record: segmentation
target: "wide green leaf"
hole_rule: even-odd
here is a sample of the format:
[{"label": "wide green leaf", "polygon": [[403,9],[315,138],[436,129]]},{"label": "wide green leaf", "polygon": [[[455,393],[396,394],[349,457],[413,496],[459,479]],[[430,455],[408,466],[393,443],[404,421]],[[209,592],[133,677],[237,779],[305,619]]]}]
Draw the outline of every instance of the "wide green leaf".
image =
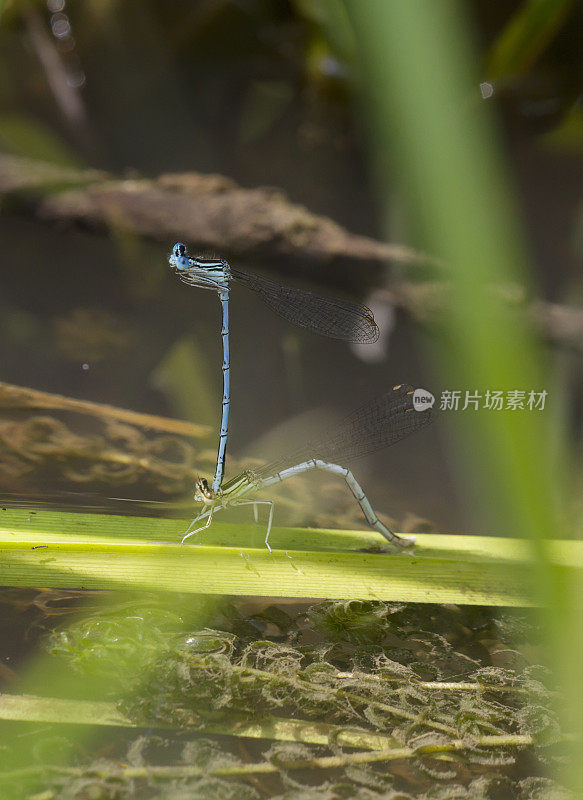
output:
[{"label": "wide green leaf", "polygon": [[[537,603],[534,562],[527,542],[509,538],[426,534],[417,536],[417,544],[411,552],[390,553],[382,550],[383,539],[372,532],[274,528],[270,541],[273,551],[269,553],[263,543],[264,529],[260,526],[217,523],[202,536],[201,543],[184,547],[179,544],[186,520],[6,509],[0,518],[0,582],[6,586],[47,586],[64,588],[154,590],[223,595],[243,595],[475,604],[494,606],[525,606]],[[549,559],[566,579],[583,566],[583,542],[564,541],[549,543]]]}]

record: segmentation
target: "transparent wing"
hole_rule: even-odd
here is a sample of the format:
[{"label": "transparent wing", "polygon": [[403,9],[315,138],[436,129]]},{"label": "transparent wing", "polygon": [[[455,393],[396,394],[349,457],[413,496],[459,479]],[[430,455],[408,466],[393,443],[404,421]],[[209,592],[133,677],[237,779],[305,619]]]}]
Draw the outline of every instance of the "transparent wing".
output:
[{"label": "transparent wing", "polygon": [[296,464],[315,458],[345,466],[352,461],[396,443],[430,424],[435,419],[435,412],[431,409],[419,411],[414,408],[413,401],[414,386],[402,383],[353,412],[325,435],[288,455],[254,471],[260,477],[268,477]]},{"label": "transparent wing", "polygon": [[281,284],[271,279],[231,268],[231,275],[237,281],[257,293],[268,307],[290,322],[294,324],[330,338],[362,343],[373,343],[379,339],[379,331],[371,311],[366,306],[315,294],[307,290]]}]

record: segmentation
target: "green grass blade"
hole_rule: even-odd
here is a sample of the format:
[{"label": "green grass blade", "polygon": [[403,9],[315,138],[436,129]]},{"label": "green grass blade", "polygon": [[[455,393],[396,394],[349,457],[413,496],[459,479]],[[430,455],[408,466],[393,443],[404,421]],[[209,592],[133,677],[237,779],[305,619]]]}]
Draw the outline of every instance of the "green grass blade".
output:
[{"label": "green grass blade", "polygon": [[[398,746],[397,742],[387,735],[320,722],[288,719],[268,716],[251,719],[247,716],[230,713],[219,714],[210,712],[205,715],[201,710],[207,721],[202,728],[197,728],[197,733],[208,733],[246,738],[302,742],[308,744],[327,745],[332,741],[341,746],[355,747],[373,750],[380,750]],[[35,722],[63,724],[126,727],[141,727],[117,710],[114,703],[103,701],[91,701],[46,697],[24,694],[0,694],[0,719],[18,722]]]},{"label": "green grass blade", "polygon": [[487,78],[497,80],[504,76],[513,78],[527,71],[544,51],[556,35],[565,21],[574,4],[573,0],[529,0],[518,9],[499,35],[493,45],[485,72]]},{"label": "green grass blade", "polygon": [[[0,518],[0,586],[47,586],[62,588],[154,590],[216,595],[243,595],[343,599],[358,599],[512,606],[532,605],[536,596],[533,585],[537,575],[529,545],[522,540],[454,535],[419,535],[413,553],[360,552],[362,548],[380,544],[383,540],[372,532],[296,529],[275,529],[271,539],[273,550],[271,555],[262,544],[263,530],[260,526],[237,526],[217,523],[203,538],[204,544],[185,547],[178,545],[185,521],[60,512],[5,510]],[[550,558],[563,579],[580,572],[583,561],[583,542],[568,541],[548,543]]]}]

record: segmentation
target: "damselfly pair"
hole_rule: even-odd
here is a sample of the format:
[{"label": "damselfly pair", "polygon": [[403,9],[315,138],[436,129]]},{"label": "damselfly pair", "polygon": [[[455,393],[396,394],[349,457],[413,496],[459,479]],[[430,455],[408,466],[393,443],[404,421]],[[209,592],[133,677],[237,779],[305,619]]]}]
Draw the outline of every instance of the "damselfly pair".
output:
[{"label": "damselfly pair", "polygon": [[[188,528],[182,542],[208,527],[217,511],[231,506],[252,505],[257,519],[258,505],[268,505],[269,513],[265,543],[270,550],[268,541],[273,519],[274,502],[267,500],[247,500],[249,496],[262,489],[308,470],[316,469],[342,476],[359,504],[368,523],[393,545],[407,547],[415,541],[398,536],[381,523],[351,471],[342,464],[393,444],[432,422],[431,409],[417,410],[414,404],[414,387],[402,384],[353,413],[334,431],[285,458],[258,470],[247,471],[223,484],[227,442],[230,401],[229,305],[231,281],[240,283],[255,291],[270,308],[292,323],[329,337],[353,342],[372,343],[378,339],[379,332],[371,310],[361,305],[319,296],[305,290],[280,284],[275,281],[232,268],[224,260],[187,257],[185,245],[178,243],[173,248],[169,262],[181,281],[188,285],[217,291],[222,308],[223,378],[222,418],[216,467],[211,487],[203,477],[196,481],[194,500],[203,505],[202,510]],[[204,525],[193,527],[204,520]]]}]

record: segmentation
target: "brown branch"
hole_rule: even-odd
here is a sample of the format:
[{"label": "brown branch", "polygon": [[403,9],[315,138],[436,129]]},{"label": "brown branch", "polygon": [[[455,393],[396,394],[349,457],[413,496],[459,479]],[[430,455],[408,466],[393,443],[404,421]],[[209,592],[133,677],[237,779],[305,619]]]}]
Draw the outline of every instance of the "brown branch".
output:
[{"label": "brown branch", "polygon": [[[510,308],[520,308],[536,331],[547,341],[561,347],[583,353],[583,307],[573,305],[566,305],[539,300],[528,301],[524,290],[520,286],[504,287],[492,287],[501,300]],[[378,297],[383,298],[396,307],[402,310],[416,322],[422,324],[430,324],[439,321],[447,312],[451,297],[446,282],[432,281],[417,282],[396,280],[390,282],[387,289],[379,290]]]},{"label": "brown branch", "polygon": [[137,412],[91,401],[86,401],[0,382],[0,409],[35,409],[72,411],[91,415],[102,419],[115,420],[128,423],[143,428],[196,438],[203,438],[209,435],[210,427],[186,421]]},{"label": "brown branch", "polygon": [[[140,178],[120,179],[96,170],[81,170],[0,154],[0,197],[4,210],[30,214],[45,222],[81,226],[93,230],[121,229],[146,238],[171,242],[178,239],[186,240],[193,251],[210,251],[257,260],[290,257],[315,263],[323,263],[337,259],[383,263],[390,260],[411,265],[438,265],[438,260],[405,246],[383,243],[370,238],[351,234],[328,218],[313,214],[304,207],[290,203],[280,191],[268,188],[244,189],[224,176],[193,173],[164,175],[152,180]],[[537,329],[553,343],[583,351],[583,309],[538,301],[528,305],[519,286],[518,293],[510,292],[505,298],[510,305],[522,305]],[[449,292],[445,283],[412,281],[390,281],[385,297],[396,306],[404,310],[417,322],[425,323],[441,313],[448,303]]]},{"label": "brown branch", "polygon": [[337,259],[378,262],[391,260],[412,264],[430,263],[430,258],[405,246],[388,244],[350,233],[328,218],[314,214],[302,206],[291,203],[281,191],[265,187],[245,189],[224,176],[193,173],[160,175],[157,179],[132,178],[122,179],[97,171],[72,169],[2,154],[0,158],[0,198],[5,206],[23,212],[32,213],[42,221],[77,225],[98,231],[112,227],[124,229],[139,236],[162,241],[185,240],[193,250],[210,250],[224,254],[257,259],[291,257],[321,263]]},{"label": "brown branch", "polygon": [[571,306],[548,302],[536,301],[529,308],[529,316],[539,331],[554,343],[583,352],[583,308],[579,306]]}]

